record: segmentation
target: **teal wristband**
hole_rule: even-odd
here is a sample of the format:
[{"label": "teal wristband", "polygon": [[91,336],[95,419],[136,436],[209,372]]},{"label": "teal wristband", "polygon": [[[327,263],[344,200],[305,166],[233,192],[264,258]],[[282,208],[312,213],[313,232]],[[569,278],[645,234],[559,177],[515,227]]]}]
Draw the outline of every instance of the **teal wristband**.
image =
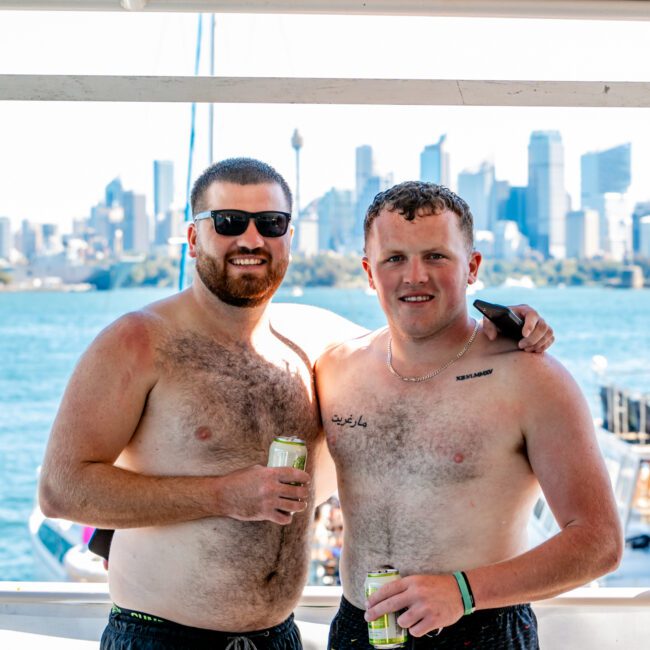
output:
[{"label": "teal wristband", "polygon": [[474,612],[474,604],[469,585],[466,577],[463,572],[457,571],[452,574],[458,585],[461,595],[464,611],[464,615],[468,615]]}]

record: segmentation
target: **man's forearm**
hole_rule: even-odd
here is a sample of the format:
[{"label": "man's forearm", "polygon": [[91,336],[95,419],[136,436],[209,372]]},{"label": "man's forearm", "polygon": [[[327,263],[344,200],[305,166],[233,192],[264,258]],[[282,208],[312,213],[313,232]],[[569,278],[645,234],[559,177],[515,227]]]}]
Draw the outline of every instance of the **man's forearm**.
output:
[{"label": "man's forearm", "polygon": [[128,528],[170,524],[213,516],[223,516],[219,509],[219,493],[222,481],[221,477],[189,476],[174,477],[146,476],[103,463],[88,463],[74,472],[60,474],[56,481],[45,475],[41,479],[39,498],[43,512],[48,516],[63,518],[102,528]]},{"label": "man's forearm", "polygon": [[585,528],[578,525],[570,525],[557,535],[535,548],[521,555],[506,561],[466,571],[474,595],[476,607],[480,609],[495,608],[549,598],[586,583],[615,569],[619,562],[622,551],[622,540],[615,535],[601,535],[594,529]]}]

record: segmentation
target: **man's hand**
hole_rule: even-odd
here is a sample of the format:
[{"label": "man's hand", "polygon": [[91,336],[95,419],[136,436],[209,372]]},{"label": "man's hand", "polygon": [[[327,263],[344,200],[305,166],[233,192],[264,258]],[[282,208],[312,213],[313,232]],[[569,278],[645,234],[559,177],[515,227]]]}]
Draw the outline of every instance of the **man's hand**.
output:
[{"label": "man's hand", "polygon": [[287,467],[272,468],[255,465],[231,473],[221,477],[223,485],[219,492],[219,509],[226,516],[243,521],[260,521],[265,520],[284,525],[291,523],[293,514],[305,510],[310,494],[309,486],[310,476],[304,471]]},{"label": "man's hand", "polygon": [[366,621],[372,621],[387,613],[405,610],[397,619],[399,625],[407,629],[412,636],[420,637],[430,632],[451,625],[460,619],[464,612],[461,595],[456,581],[452,575],[418,575],[399,579],[383,586],[368,599],[368,607],[365,617]]},{"label": "man's hand", "polygon": [[[509,306],[509,308],[524,320],[523,333],[524,338],[519,341],[519,348],[527,352],[541,353],[550,347],[555,340],[553,330],[540,316],[538,312],[528,305]],[[495,340],[498,335],[498,330],[494,324],[489,319],[483,318],[483,329],[487,337],[491,340]]]}]

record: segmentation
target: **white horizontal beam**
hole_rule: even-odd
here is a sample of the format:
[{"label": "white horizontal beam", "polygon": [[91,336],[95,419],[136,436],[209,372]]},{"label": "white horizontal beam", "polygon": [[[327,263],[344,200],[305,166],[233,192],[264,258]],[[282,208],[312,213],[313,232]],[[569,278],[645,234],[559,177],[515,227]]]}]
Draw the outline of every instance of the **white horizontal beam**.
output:
[{"label": "white horizontal beam", "polygon": [[614,20],[650,20],[650,2],[646,0],[432,0],[307,0],[300,2],[293,0],[249,0],[245,3],[230,0],[0,0],[0,9],[25,10],[120,11],[240,13],[385,15],[458,16],[536,18],[595,19]]},{"label": "white horizontal beam", "polygon": [[650,107],[650,82],[442,80],[235,77],[131,76],[30,75],[0,75],[0,100],[23,101],[156,102],[318,104],[355,105],[435,105],[480,106],[610,107]]}]

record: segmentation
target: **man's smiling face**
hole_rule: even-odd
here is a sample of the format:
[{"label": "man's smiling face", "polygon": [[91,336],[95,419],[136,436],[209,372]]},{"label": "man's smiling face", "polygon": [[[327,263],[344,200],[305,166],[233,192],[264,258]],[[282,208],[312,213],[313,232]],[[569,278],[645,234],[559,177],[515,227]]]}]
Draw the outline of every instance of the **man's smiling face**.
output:
[{"label": "man's smiling face", "polygon": [[468,242],[460,228],[458,215],[448,209],[437,213],[421,210],[411,222],[397,212],[383,209],[372,223],[366,247],[367,254],[363,263],[369,278],[370,286],[376,289],[380,302],[390,324],[405,336],[412,338],[424,338],[436,334],[466,310],[465,291],[467,284],[475,281],[481,255],[469,250]]},{"label": "man's smiling face", "polygon": [[[196,258],[196,272],[203,283],[214,295],[227,304],[243,307],[254,307],[270,300],[282,281],[288,266],[292,228],[280,237],[263,237],[259,234],[254,219],[251,219],[245,232],[236,236],[224,236],[217,233],[211,220],[205,219],[190,226],[190,255]],[[228,182],[216,181],[209,186],[201,200],[201,210],[235,209],[249,212],[276,211],[290,212],[286,198],[280,186],[275,183],[266,183],[243,185]]]}]

